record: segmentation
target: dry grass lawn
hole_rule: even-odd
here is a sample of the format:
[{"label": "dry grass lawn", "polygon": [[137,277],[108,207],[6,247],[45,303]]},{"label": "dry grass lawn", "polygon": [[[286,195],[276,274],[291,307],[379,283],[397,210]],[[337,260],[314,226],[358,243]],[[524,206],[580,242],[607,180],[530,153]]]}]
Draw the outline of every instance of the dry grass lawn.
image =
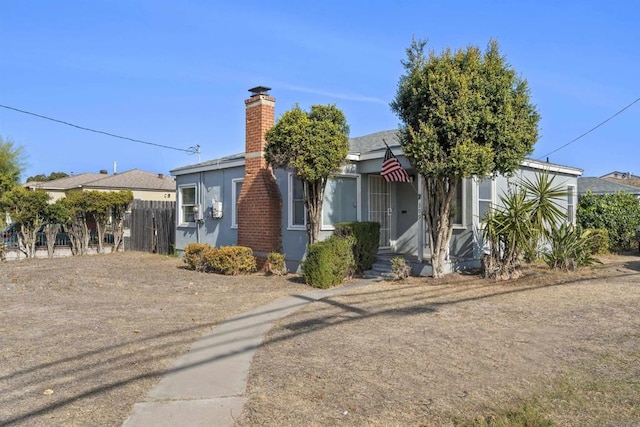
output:
[{"label": "dry grass lawn", "polygon": [[[405,281],[373,283],[311,304],[276,324],[255,356],[248,383],[248,403],[238,425],[306,426],[319,425],[499,425],[517,425],[517,418],[530,417],[540,423],[548,420],[558,425],[638,425],[640,421],[640,257],[633,255],[607,258],[604,265],[574,273],[555,274],[535,267],[515,282],[487,282],[474,276],[454,274],[440,281],[416,277]],[[140,253],[0,263],[0,425],[53,426],[119,426],[165,371],[198,337],[216,327],[223,320],[280,297],[310,290],[294,276],[280,278],[261,275],[226,277],[184,270],[180,259]]]}]

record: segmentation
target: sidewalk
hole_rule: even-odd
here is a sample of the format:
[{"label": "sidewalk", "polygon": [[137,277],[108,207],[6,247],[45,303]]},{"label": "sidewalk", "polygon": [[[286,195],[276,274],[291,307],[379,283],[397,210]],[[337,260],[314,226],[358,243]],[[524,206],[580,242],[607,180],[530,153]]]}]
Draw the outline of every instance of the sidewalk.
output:
[{"label": "sidewalk", "polygon": [[373,280],[362,280],[348,285],[326,290],[319,290],[283,298],[225,321],[217,329],[201,338],[193,344],[187,353],[180,357],[159,383],[149,392],[144,401],[135,404],[132,413],[122,426],[127,427],[157,427],[181,425],[193,427],[198,426],[234,426],[235,420],[240,417],[246,398],[244,396],[249,369],[254,353],[262,341],[263,335],[272,327],[274,322],[292,313],[311,302],[371,283]]}]

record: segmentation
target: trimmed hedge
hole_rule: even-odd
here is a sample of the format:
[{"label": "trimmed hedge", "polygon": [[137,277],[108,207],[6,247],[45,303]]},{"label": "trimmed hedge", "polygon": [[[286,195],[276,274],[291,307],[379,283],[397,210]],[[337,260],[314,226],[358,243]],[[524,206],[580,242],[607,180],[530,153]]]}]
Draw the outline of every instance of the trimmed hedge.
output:
[{"label": "trimmed hedge", "polygon": [[281,276],[287,274],[287,270],[285,258],[285,255],[277,252],[273,252],[268,255],[266,262],[264,266],[264,271],[269,274]]},{"label": "trimmed hedge", "polygon": [[355,262],[355,269],[356,273],[361,273],[370,269],[376,259],[379,245],[380,231],[380,224],[377,222],[349,222],[336,224],[334,234],[341,237],[352,236],[356,239],[353,248],[353,255]]},{"label": "trimmed hedge", "polygon": [[209,244],[193,243],[189,243],[184,249],[184,257],[183,259],[188,268],[194,270],[203,272],[207,270],[207,265],[205,261],[205,252],[210,250],[212,248]]},{"label": "trimmed hedge", "polygon": [[184,260],[190,269],[203,272],[211,272],[229,275],[245,274],[257,271],[257,264],[251,248],[240,246],[231,246],[221,247],[218,249],[208,244],[191,243],[184,248]]},{"label": "trimmed hedge", "polygon": [[355,268],[355,264],[353,254],[353,247],[356,239],[352,236],[344,237],[333,235],[323,241],[314,243],[308,247],[306,259],[302,262],[301,267],[302,272],[305,282],[311,286],[318,288],[328,288],[342,283],[345,277],[350,276],[353,272]]}]

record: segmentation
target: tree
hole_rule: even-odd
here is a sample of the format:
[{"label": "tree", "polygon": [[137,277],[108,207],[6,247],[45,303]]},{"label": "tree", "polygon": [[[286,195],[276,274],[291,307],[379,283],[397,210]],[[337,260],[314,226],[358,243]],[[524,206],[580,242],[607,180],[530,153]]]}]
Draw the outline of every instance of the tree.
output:
[{"label": "tree", "polygon": [[35,257],[35,249],[37,233],[45,221],[46,211],[50,197],[47,193],[41,190],[32,191],[19,186],[14,186],[12,189],[3,193],[0,203],[10,215],[12,220],[19,224],[18,235],[18,245],[21,251],[29,258]]},{"label": "tree", "polygon": [[7,191],[20,182],[20,176],[24,168],[24,151],[22,146],[15,146],[14,142],[10,139],[4,140],[0,135],[0,196]]},{"label": "tree", "polygon": [[425,41],[413,41],[407,51],[407,60],[402,62],[406,72],[399,80],[396,96],[390,106],[401,120],[399,136],[406,157],[425,180],[426,205],[425,214],[432,254],[433,277],[441,277],[444,273],[444,266],[453,229],[451,208],[457,185],[464,178],[475,177],[484,178],[497,173],[509,175],[517,168],[526,155],[530,154],[537,139],[539,115],[530,101],[527,82],[516,75],[499,51],[498,43],[492,40],[483,54],[476,46],[453,52],[448,48],[439,55],[431,51],[426,58],[424,54]]},{"label": "tree", "polygon": [[267,145],[265,149],[265,160],[273,167],[293,170],[295,174],[303,182],[304,202],[306,210],[308,243],[311,244],[317,241],[321,219],[321,211],[325,188],[328,178],[337,171],[345,160],[348,152],[348,139],[349,129],[344,114],[334,105],[313,105],[308,113],[297,106],[286,112],[266,134]]},{"label": "tree", "polygon": [[28,177],[25,182],[33,182],[31,181],[43,182],[50,181],[58,179],[67,177],[69,176],[67,173],[63,172],[52,172],[48,175],[43,174],[39,174],[32,176]]}]

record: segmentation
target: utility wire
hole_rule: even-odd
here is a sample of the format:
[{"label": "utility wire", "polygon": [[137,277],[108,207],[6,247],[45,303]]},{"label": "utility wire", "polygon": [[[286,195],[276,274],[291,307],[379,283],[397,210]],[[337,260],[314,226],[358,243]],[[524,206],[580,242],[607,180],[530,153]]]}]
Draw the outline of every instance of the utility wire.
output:
[{"label": "utility wire", "polygon": [[563,145],[547,154],[542,156],[537,159],[541,160],[550,155],[564,148],[582,138],[606,123],[626,110],[636,103],[640,101],[639,97],[632,102],[608,118],[586,132],[577,137],[571,141]]},{"label": "utility wire", "polygon": [[186,152],[186,153],[191,154],[199,153],[199,146],[189,148],[185,149],[163,145],[145,141],[122,136],[102,131],[84,127],[60,120],[38,114],[12,107],[0,104],[0,107],[48,120],[63,124],[83,130],[101,134],[121,139],[163,148]]}]

